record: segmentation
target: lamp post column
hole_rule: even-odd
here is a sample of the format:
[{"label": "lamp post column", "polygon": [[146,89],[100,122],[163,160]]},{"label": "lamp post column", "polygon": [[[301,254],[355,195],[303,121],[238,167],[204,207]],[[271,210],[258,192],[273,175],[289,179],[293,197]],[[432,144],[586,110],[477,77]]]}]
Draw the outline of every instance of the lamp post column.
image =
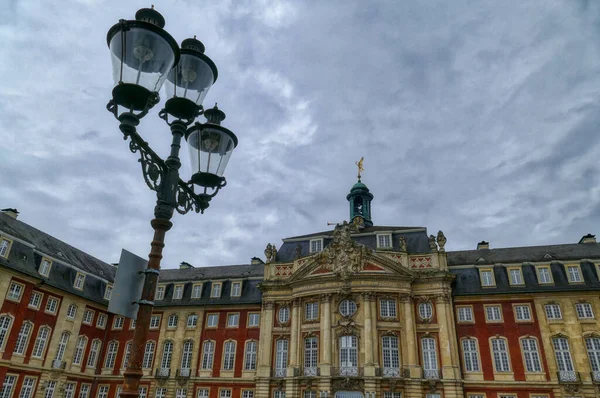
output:
[{"label": "lamp post column", "polygon": [[[158,278],[163,249],[165,245],[164,241],[166,233],[172,226],[171,220],[176,205],[175,199],[179,177],[179,169],[181,165],[179,154],[181,139],[185,133],[185,124],[176,120],[171,126],[173,136],[170,155],[165,162],[167,168],[157,193],[157,203],[154,211],[155,217],[151,222],[154,232],[149,259],[144,282],[141,299],[138,303],[139,309],[137,314],[130,359],[124,374],[123,390],[121,394],[121,398],[138,398],[140,380],[143,375],[142,365],[152,312],[154,304],[154,299]],[[123,120],[121,127],[123,131]]]}]

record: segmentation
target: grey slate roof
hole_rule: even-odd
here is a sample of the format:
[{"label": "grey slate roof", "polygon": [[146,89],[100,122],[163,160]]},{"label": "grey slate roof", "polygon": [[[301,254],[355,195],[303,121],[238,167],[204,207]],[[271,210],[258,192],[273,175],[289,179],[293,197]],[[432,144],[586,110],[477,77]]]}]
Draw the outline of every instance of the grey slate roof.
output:
[{"label": "grey slate roof", "polygon": [[0,212],[0,230],[8,234],[34,245],[38,251],[72,265],[86,272],[103,278],[112,281],[116,272],[114,267],[64,242],[21,221]]},{"label": "grey slate roof", "polygon": [[[374,226],[365,228],[358,234],[352,234],[353,240],[372,249],[377,249],[377,239],[376,235],[359,236],[362,234],[381,232],[406,231],[407,232],[392,233],[392,250],[399,251],[400,235],[406,238],[408,251],[412,253],[429,253],[430,249],[426,230],[420,227]],[[300,244],[301,252],[301,257],[306,256],[310,254],[310,239],[316,236],[327,236],[323,242],[323,248],[330,244],[333,238],[333,230],[318,233],[294,237],[285,239],[278,251],[276,260],[282,262],[289,262],[297,259],[296,248]],[[294,241],[286,241],[289,239],[294,239]]]},{"label": "grey slate roof", "polygon": [[[591,259],[600,258],[600,244],[596,243],[577,243],[575,244],[569,244],[538,246],[505,248],[459,251],[447,252],[448,256],[448,265],[451,266],[455,265],[480,264],[534,262],[549,262],[553,260],[565,261],[583,259],[587,258]],[[482,258],[486,261],[477,261]]]},{"label": "grey slate roof", "polygon": [[263,278],[264,272],[263,264],[254,265],[248,264],[243,265],[236,265],[220,266],[196,268],[182,269],[162,269],[159,278],[161,283],[173,281],[198,281],[214,279],[235,279],[259,277]]}]

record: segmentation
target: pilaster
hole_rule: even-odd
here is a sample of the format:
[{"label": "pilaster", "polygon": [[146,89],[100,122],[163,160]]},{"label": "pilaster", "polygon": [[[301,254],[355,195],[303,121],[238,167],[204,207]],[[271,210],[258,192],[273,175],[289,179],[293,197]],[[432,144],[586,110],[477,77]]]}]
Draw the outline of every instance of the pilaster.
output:
[{"label": "pilaster", "polygon": [[321,336],[320,349],[321,353],[320,357],[321,363],[321,376],[330,376],[330,368],[332,364],[331,359],[332,340],[331,339],[331,295],[325,294],[320,297],[321,301],[320,323],[321,327]]},{"label": "pilaster", "polygon": [[374,376],[373,349],[372,333],[373,325],[372,327],[371,308],[371,303],[373,300],[373,295],[370,293],[363,293],[363,311],[364,325],[363,334],[365,362],[365,376]]},{"label": "pilaster", "polygon": [[415,316],[413,308],[413,300],[411,294],[401,294],[399,300],[403,307],[404,332],[403,336],[406,342],[406,349],[405,364],[409,369],[411,378],[421,378],[421,372],[418,357],[418,344],[416,336],[415,320]]}]

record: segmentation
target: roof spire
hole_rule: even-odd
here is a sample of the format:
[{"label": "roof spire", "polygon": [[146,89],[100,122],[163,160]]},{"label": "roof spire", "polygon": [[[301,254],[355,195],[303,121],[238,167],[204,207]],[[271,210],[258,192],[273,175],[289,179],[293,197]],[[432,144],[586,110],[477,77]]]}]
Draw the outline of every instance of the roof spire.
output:
[{"label": "roof spire", "polygon": [[355,162],[358,169],[358,181],[352,188],[350,192],[346,197],[350,205],[350,222],[360,229],[366,226],[372,226],[373,224],[371,217],[371,202],[373,197],[366,185],[361,182],[361,176],[364,171],[363,164],[365,158],[361,156],[361,160]]}]

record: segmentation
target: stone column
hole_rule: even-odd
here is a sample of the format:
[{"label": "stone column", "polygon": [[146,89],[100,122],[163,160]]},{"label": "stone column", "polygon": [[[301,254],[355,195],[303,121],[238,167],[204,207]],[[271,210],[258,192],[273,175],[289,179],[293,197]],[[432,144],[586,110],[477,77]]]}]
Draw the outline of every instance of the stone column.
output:
[{"label": "stone column", "polygon": [[[292,301],[291,324],[290,349],[289,368],[294,368],[298,366],[298,336],[299,322],[300,302],[299,298]],[[287,375],[292,377],[293,375]]]},{"label": "stone column", "polygon": [[331,295],[327,294],[321,295],[321,307],[320,316],[321,320],[320,325],[321,325],[320,336],[320,348],[321,354],[320,358],[321,368],[321,376],[330,376],[330,368],[332,364],[331,355],[332,344],[331,333]]},{"label": "stone column", "polygon": [[403,319],[404,323],[403,327],[404,331],[403,337],[406,342],[406,352],[403,356],[404,361],[403,365],[408,366],[411,378],[421,378],[420,369],[418,358],[418,342],[416,337],[415,320],[415,315],[413,309],[413,301],[410,294],[401,294],[398,302],[402,303],[403,309]]},{"label": "stone column", "polygon": [[372,329],[371,306],[371,302],[373,299],[373,295],[370,293],[363,293],[363,318],[364,327],[363,334],[365,358],[365,367],[373,367],[373,352]]},{"label": "stone column", "polygon": [[377,329],[378,310],[377,309],[377,299],[378,298],[374,297],[370,304],[371,304],[372,333],[373,349],[373,361],[377,368],[380,363],[380,358],[379,360],[380,352],[380,341]]},{"label": "stone column", "polygon": [[436,296],[437,322],[439,326],[439,334],[438,343],[440,346],[440,351],[441,357],[439,366],[441,366],[443,379],[453,379],[455,378],[453,365],[451,343],[450,339],[451,339],[447,321],[448,315],[446,306],[449,301],[449,297],[445,294]]},{"label": "stone column", "polygon": [[273,318],[274,301],[264,301],[260,324],[260,336],[259,359],[258,370],[257,375],[260,377],[270,377],[272,352],[272,340]]}]

